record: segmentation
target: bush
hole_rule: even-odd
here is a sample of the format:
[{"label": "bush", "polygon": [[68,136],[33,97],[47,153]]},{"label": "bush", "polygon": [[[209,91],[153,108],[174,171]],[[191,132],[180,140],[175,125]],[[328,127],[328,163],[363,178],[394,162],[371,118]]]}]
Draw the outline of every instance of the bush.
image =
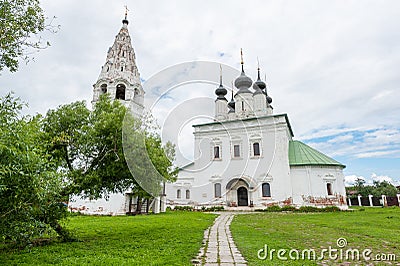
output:
[{"label": "bush", "polygon": [[297,210],[300,212],[320,212],[321,210],[322,209],[312,206],[302,206]]},{"label": "bush", "polygon": [[281,211],[297,211],[296,207],[288,205],[284,206],[281,208]]},{"label": "bush", "polygon": [[327,206],[329,207],[322,208],[321,211],[324,212],[337,212],[341,211],[340,208],[339,208],[336,206]]},{"label": "bush", "polygon": [[268,212],[279,212],[283,209],[281,207],[277,205],[274,205],[269,207],[265,210]]},{"label": "bush", "polygon": [[176,211],[193,211],[193,207],[191,206],[175,206],[173,210]]}]

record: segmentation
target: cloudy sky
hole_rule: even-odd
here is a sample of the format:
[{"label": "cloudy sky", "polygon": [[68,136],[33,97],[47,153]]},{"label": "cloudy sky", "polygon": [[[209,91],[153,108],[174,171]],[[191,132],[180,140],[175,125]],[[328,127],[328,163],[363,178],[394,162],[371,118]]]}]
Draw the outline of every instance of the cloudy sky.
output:
[{"label": "cloudy sky", "polygon": [[[27,65],[22,64],[18,73],[3,72],[0,77],[0,95],[12,90],[29,104],[28,114],[45,113],[49,108],[79,100],[91,101],[92,95],[92,86],[96,81],[107,52],[121,26],[125,4],[129,9],[129,29],[135,50],[141,77],[145,83],[164,69],[180,63],[200,60],[216,62],[238,69],[240,65],[240,47],[244,52],[246,73],[255,79],[258,56],[263,74],[267,74],[268,92],[273,97],[274,113],[288,113],[296,138],[320,150],[348,166],[344,171],[349,181],[360,175],[368,180],[400,181],[400,1],[320,1],[164,1],[44,0],[42,4],[48,17],[56,16],[55,24],[61,24],[61,29],[55,34],[43,34],[52,43],[51,47],[35,55],[35,60]],[[214,85],[182,85],[158,103],[157,116],[171,114],[171,102],[204,97],[213,97]],[[191,154],[193,150],[190,133],[191,124],[199,120],[191,119],[182,127],[178,145],[183,154]],[[198,113],[212,114],[214,110],[206,103],[196,105],[196,109],[205,109]],[[173,110],[182,110],[184,104]],[[215,71],[215,83],[219,72]]]}]

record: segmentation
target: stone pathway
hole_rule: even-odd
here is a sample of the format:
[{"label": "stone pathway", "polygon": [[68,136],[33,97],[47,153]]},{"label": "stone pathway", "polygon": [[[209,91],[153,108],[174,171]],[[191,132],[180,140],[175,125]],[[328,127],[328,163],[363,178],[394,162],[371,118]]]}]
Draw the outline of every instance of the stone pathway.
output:
[{"label": "stone pathway", "polygon": [[231,235],[230,229],[229,227],[234,215],[233,213],[226,213],[222,212],[215,220],[213,225],[204,232],[204,237],[203,246],[200,250],[197,259],[193,261],[194,265],[203,265],[208,266],[215,265],[247,265],[247,263],[236,246]]}]

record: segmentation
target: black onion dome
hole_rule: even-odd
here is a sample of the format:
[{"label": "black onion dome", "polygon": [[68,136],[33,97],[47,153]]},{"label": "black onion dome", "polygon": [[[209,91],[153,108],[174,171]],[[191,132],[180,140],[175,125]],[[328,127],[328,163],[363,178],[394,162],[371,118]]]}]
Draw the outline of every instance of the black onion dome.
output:
[{"label": "black onion dome", "polygon": [[271,104],[272,102],[272,98],[271,97],[267,95],[266,97],[268,104]]},{"label": "black onion dome", "polygon": [[267,87],[266,86],[265,82],[261,81],[263,80],[258,79],[253,85],[253,89],[257,91],[258,89],[263,90]]},{"label": "black onion dome", "polygon": [[227,90],[224,88],[222,84],[215,90],[215,93],[218,97],[218,99],[224,99],[226,100],[224,96],[227,94]]}]

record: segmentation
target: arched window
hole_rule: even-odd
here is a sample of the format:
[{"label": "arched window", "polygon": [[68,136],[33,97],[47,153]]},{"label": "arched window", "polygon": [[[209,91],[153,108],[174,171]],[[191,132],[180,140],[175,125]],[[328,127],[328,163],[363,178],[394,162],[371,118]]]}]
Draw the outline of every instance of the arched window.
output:
[{"label": "arched window", "polygon": [[190,199],[190,191],[188,188],[186,191],[186,199]]},{"label": "arched window", "polygon": [[268,183],[263,183],[262,186],[262,196],[265,197],[271,197],[271,195],[270,184]]},{"label": "arched window", "polygon": [[124,67],[122,65],[121,70],[122,72],[124,68]]},{"label": "arched window", "polygon": [[258,142],[254,142],[256,143],[253,143],[253,155],[256,156],[260,156],[260,144]]},{"label": "arched window", "polygon": [[332,188],[332,184],[331,183],[327,183],[327,194],[329,195],[333,195]]},{"label": "arched window", "polygon": [[107,66],[107,70],[105,71],[109,72],[109,66]]},{"label": "arched window", "polygon": [[125,100],[125,93],[126,89],[125,85],[121,84],[118,84],[117,86],[116,95],[116,99]]},{"label": "arched window", "polygon": [[214,186],[214,197],[217,198],[221,197],[221,184],[219,183],[215,183]]},{"label": "arched window", "polygon": [[181,197],[181,191],[179,188],[177,191],[177,198],[180,199]]},{"label": "arched window", "polygon": [[100,87],[102,95],[103,94],[107,93],[107,85],[105,84],[102,84]]},{"label": "arched window", "polygon": [[140,95],[139,91],[136,87],[134,90],[134,97],[136,97]]}]

